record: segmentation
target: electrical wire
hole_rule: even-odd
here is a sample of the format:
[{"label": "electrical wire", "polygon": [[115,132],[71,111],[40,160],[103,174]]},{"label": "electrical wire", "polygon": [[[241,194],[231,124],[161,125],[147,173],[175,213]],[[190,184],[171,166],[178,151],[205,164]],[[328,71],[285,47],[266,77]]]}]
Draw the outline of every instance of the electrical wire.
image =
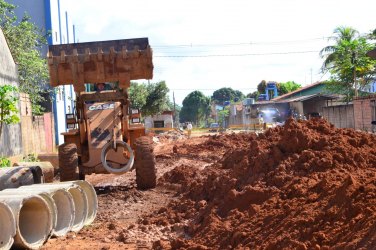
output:
[{"label": "electrical wire", "polygon": [[234,54],[221,54],[201,55],[154,55],[154,57],[167,58],[194,58],[213,57],[235,57],[250,56],[254,56],[273,55],[278,55],[297,54],[316,53],[320,52],[315,50],[313,51],[297,51],[281,52],[261,53],[254,53]]},{"label": "electrical wire", "polygon": [[[171,91],[192,91],[196,90],[205,91],[214,91],[219,89],[217,88],[207,89],[193,88],[189,88],[187,89],[168,89]],[[257,90],[257,87],[251,87],[249,88],[236,88],[236,90]]]},{"label": "electrical wire", "polygon": [[280,41],[270,41],[250,42],[234,43],[214,44],[196,44],[192,43],[188,44],[172,45],[154,45],[151,47],[160,49],[163,48],[183,48],[204,47],[224,47],[233,46],[237,46],[264,45],[275,45],[293,43],[302,43],[327,39],[330,37],[321,37],[319,38],[315,38],[298,40]]}]

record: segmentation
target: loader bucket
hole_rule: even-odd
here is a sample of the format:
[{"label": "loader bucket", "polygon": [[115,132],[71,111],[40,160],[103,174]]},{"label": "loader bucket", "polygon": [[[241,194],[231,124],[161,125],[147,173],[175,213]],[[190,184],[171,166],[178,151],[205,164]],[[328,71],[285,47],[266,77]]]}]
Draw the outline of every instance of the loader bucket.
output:
[{"label": "loader bucket", "polygon": [[84,83],[114,82],[119,82],[119,88],[128,88],[130,85],[130,80],[145,79],[151,79],[153,76],[152,51],[149,45],[148,38],[138,38],[136,39],[129,39],[93,42],[80,43],[56,45],[50,45],[47,57],[48,62],[51,86],[55,87],[60,85],[73,84],[76,92],[84,91]]}]

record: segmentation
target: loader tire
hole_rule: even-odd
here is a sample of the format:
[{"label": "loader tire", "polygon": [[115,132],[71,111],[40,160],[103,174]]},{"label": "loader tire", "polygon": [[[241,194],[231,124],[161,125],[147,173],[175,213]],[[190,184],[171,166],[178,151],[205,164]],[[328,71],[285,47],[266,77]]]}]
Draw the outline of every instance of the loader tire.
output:
[{"label": "loader tire", "polygon": [[153,143],[150,137],[143,136],[136,139],[135,145],[136,157],[135,161],[136,177],[136,181],[138,189],[148,189],[156,187],[156,169],[155,165],[156,165],[155,157],[153,151]]},{"label": "loader tire", "polygon": [[77,180],[78,178],[77,167],[78,169],[78,161],[77,148],[76,144],[72,143],[63,143],[65,144],[60,145],[58,149],[59,163],[60,177],[60,181],[68,181]]}]

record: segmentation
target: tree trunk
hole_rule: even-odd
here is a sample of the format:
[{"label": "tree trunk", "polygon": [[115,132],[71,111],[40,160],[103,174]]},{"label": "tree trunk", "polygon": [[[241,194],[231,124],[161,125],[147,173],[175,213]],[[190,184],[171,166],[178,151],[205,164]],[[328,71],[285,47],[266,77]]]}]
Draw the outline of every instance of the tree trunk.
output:
[{"label": "tree trunk", "polygon": [[355,93],[354,92],[356,98],[357,96],[358,98],[358,92],[356,78],[356,72],[354,67],[353,75],[354,87],[355,91],[354,89]]}]

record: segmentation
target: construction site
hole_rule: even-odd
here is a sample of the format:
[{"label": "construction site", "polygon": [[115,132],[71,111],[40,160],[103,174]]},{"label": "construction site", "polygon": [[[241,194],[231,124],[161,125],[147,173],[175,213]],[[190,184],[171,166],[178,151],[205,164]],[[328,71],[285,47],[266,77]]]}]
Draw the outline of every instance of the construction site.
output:
[{"label": "construction site", "polygon": [[[144,88],[136,81],[153,79],[155,72],[154,52],[148,37],[68,43],[50,44],[46,48],[46,77],[56,99],[50,101],[51,111],[40,114],[31,113],[35,107],[31,95],[18,90],[22,84],[22,64],[16,61],[7,42],[7,33],[0,30],[0,181],[0,250],[17,249],[58,249],[65,250],[88,249],[153,249],[157,250],[264,249],[332,250],[349,249],[376,250],[376,94],[363,88],[357,92],[356,67],[350,72],[354,80],[354,96],[350,96],[322,92],[328,82],[317,82],[278,94],[283,84],[263,80],[256,95],[225,96],[226,87],[218,90],[219,99],[206,97],[195,89],[184,99],[182,108],[178,111],[174,95],[173,102],[167,100],[169,90],[163,81],[155,85],[148,82]],[[369,63],[368,69],[375,69],[376,49],[366,50],[363,59]],[[0,0],[0,7],[7,6],[9,12],[13,8]],[[142,97],[138,93],[158,90]],[[144,106],[135,106],[143,98]],[[351,63],[356,62],[354,52]],[[151,109],[144,108],[148,103]]]},{"label": "construction site", "polygon": [[345,129],[336,129],[324,120],[314,120],[299,122],[291,119],[282,127],[272,128],[261,134],[249,133],[233,133],[198,136],[188,139],[183,136],[177,139],[166,138],[162,134],[154,145],[157,174],[157,187],[145,191],[137,189],[134,171],[124,175],[94,175],[87,178],[94,186],[98,196],[98,212],[96,220],[78,233],[71,233],[62,238],[50,239],[42,249],[252,249],[373,249],[376,245],[375,211],[376,197],[376,135]]},{"label": "construction site", "polygon": [[[146,38],[49,46],[48,58],[51,86],[73,83],[76,94],[76,111],[66,117],[68,131],[63,133],[65,142],[58,147],[57,162],[18,162],[15,167],[0,168],[0,249],[20,248],[35,249],[376,249],[376,136],[373,132],[344,128],[337,128],[322,117],[313,117],[307,120],[290,117],[283,123],[270,126],[263,125],[257,115],[251,117],[251,122],[258,125],[256,130],[229,130],[213,127],[208,131],[191,132],[187,125],[188,131],[172,130],[161,133],[148,133],[143,124],[139,110],[131,108],[127,90],[130,86],[130,80],[153,77],[152,51]],[[112,90],[86,91],[85,82],[101,83],[109,80],[118,80],[119,87]]]}]

